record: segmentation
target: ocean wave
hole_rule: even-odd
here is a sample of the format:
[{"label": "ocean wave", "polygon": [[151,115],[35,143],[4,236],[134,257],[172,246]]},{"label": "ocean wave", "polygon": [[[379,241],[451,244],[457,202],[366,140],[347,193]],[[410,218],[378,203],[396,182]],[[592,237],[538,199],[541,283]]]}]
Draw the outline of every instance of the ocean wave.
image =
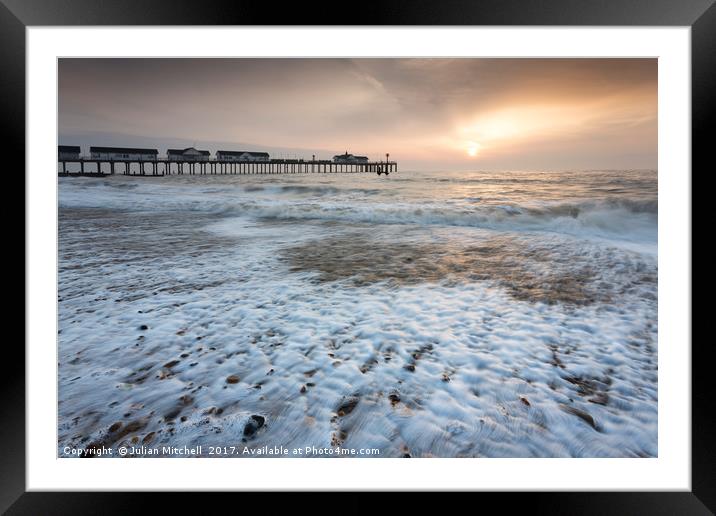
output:
[{"label": "ocean wave", "polygon": [[[461,190],[450,191],[446,197],[437,192],[433,198],[426,198],[424,189],[397,187],[371,188],[372,184],[315,182],[307,184],[264,182],[216,184],[189,184],[177,183],[161,184],[119,180],[115,181],[81,181],[67,182],[60,191],[60,207],[85,207],[149,212],[162,211],[199,212],[218,217],[246,217],[264,219],[354,223],[381,225],[392,224],[469,227],[500,231],[543,231],[581,236],[636,241],[652,244],[657,241],[658,202],[656,197],[639,189],[633,189],[630,195],[599,197],[572,196],[571,190],[562,199],[544,200],[555,195],[553,189],[542,191],[543,196]],[[91,196],[87,191],[88,186],[94,186]]]},{"label": "ocean wave", "polygon": [[578,217],[582,214],[596,211],[613,210],[624,211],[629,213],[640,214],[644,213],[657,215],[658,211],[658,201],[655,199],[635,199],[624,198],[618,199],[595,201],[588,201],[576,203],[556,203],[537,208],[529,208],[525,210],[536,215],[557,216],[563,216],[567,215],[574,218]]},{"label": "ocean wave", "polygon": [[474,207],[454,207],[417,205],[296,203],[277,203],[265,204],[253,202],[224,207],[222,214],[281,220],[326,221],[373,224],[405,224],[468,227],[507,231],[544,231],[569,234],[579,236],[594,236],[652,242],[656,242],[657,228],[656,206],[647,203],[635,202],[567,204],[537,208],[525,208],[509,205],[497,205]]},{"label": "ocean wave", "polygon": [[328,195],[351,194],[376,195],[382,193],[381,189],[358,188],[343,188],[326,185],[304,185],[291,184],[287,185],[247,185],[243,187],[243,191],[249,193],[262,192],[270,194],[291,194],[309,196],[317,196],[319,197]]},{"label": "ocean wave", "polygon": [[[546,231],[576,235],[612,237],[655,242],[657,233],[657,201],[622,200],[618,201],[556,204],[536,207],[510,204],[484,204],[474,200],[462,204],[357,202],[311,199],[306,201],[273,199],[218,199],[214,202],[180,197],[163,203],[161,211],[201,212],[223,217],[251,217],[259,219],[341,222],[346,223],[428,225],[467,227],[506,231]],[[80,206],[85,207],[119,209],[130,209],[134,211],[154,211],[159,209],[151,197],[147,197],[144,202],[136,201],[129,207],[124,203],[104,203],[101,198],[96,198],[94,203],[86,199]],[[60,207],[77,207],[76,203],[64,201],[60,202]]]}]

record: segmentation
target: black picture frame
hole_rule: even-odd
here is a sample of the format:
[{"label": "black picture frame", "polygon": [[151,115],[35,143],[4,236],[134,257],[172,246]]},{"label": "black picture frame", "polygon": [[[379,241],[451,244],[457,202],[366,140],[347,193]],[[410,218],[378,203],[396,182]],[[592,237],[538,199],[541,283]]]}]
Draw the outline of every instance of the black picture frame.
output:
[{"label": "black picture frame", "polygon": [[[692,169],[706,173],[711,144],[708,129],[713,116],[716,93],[716,7],[713,0],[444,0],[439,2],[420,0],[363,3],[341,15],[336,2],[274,4],[247,0],[115,0],[101,2],[91,0],[0,0],[0,115],[6,134],[4,143],[13,149],[22,149],[15,167],[25,171],[25,30],[27,26],[129,25],[339,25],[432,25],[463,25],[691,26],[692,50]],[[492,498],[509,496],[509,509],[524,504],[530,511],[557,514],[712,514],[716,509],[714,427],[710,417],[713,407],[712,365],[708,358],[710,340],[694,341],[692,348],[692,492],[619,492],[498,494],[486,493],[478,496]],[[187,496],[176,493],[155,494],[101,493],[29,493],[25,491],[25,374],[23,350],[17,343],[8,341],[5,348],[7,364],[1,377],[3,402],[0,406],[0,509],[10,514],[125,514],[141,511],[148,499],[161,496],[162,509],[189,508]],[[342,507],[366,507],[354,493],[341,498]],[[418,495],[400,502],[406,511],[411,503],[423,503]],[[244,501],[252,499],[246,494],[241,494]],[[24,190],[23,181],[17,187]]]}]

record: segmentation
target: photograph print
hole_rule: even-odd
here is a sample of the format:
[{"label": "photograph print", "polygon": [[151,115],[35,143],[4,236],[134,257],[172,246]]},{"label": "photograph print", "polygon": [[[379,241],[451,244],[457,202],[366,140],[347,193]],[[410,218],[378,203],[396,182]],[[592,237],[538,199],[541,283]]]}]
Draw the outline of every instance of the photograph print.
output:
[{"label": "photograph print", "polygon": [[445,458],[658,457],[657,212],[657,59],[459,58],[59,58],[58,63],[58,213],[57,456],[61,458],[192,457],[215,458]]}]

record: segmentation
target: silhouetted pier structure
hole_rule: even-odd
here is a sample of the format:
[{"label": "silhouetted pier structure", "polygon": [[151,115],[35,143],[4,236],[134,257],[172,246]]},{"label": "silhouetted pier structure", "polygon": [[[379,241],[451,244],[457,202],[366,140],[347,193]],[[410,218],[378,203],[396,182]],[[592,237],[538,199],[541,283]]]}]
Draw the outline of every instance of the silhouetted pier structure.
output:
[{"label": "silhouetted pier structure", "polygon": [[[91,157],[64,157],[60,156],[57,163],[62,167],[58,172],[60,176],[91,176],[102,177],[118,173],[123,175],[157,177],[172,175],[237,175],[260,174],[296,174],[319,173],[371,173],[386,174],[397,171],[397,162],[385,160],[349,163],[328,160],[274,159],[259,161],[253,160],[245,161],[212,159],[202,160],[181,160],[164,158],[148,159],[102,159]],[[79,165],[79,171],[68,173],[68,165]]]}]

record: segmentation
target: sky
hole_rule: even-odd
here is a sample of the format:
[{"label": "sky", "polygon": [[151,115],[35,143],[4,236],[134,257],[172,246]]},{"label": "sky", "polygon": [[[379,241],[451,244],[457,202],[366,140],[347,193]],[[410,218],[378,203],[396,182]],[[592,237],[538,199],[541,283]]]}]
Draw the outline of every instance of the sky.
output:
[{"label": "sky", "polygon": [[343,151],[382,160],[387,152],[405,170],[552,170],[657,168],[657,59],[495,59],[475,58],[441,59],[390,58],[376,59],[236,59],[64,58],[59,60],[59,144],[80,145],[85,153],[91,145],[152,147],[164,154],[167,148],[195,147],[210,150],[266,150],[274,157],[330,158]]}]

